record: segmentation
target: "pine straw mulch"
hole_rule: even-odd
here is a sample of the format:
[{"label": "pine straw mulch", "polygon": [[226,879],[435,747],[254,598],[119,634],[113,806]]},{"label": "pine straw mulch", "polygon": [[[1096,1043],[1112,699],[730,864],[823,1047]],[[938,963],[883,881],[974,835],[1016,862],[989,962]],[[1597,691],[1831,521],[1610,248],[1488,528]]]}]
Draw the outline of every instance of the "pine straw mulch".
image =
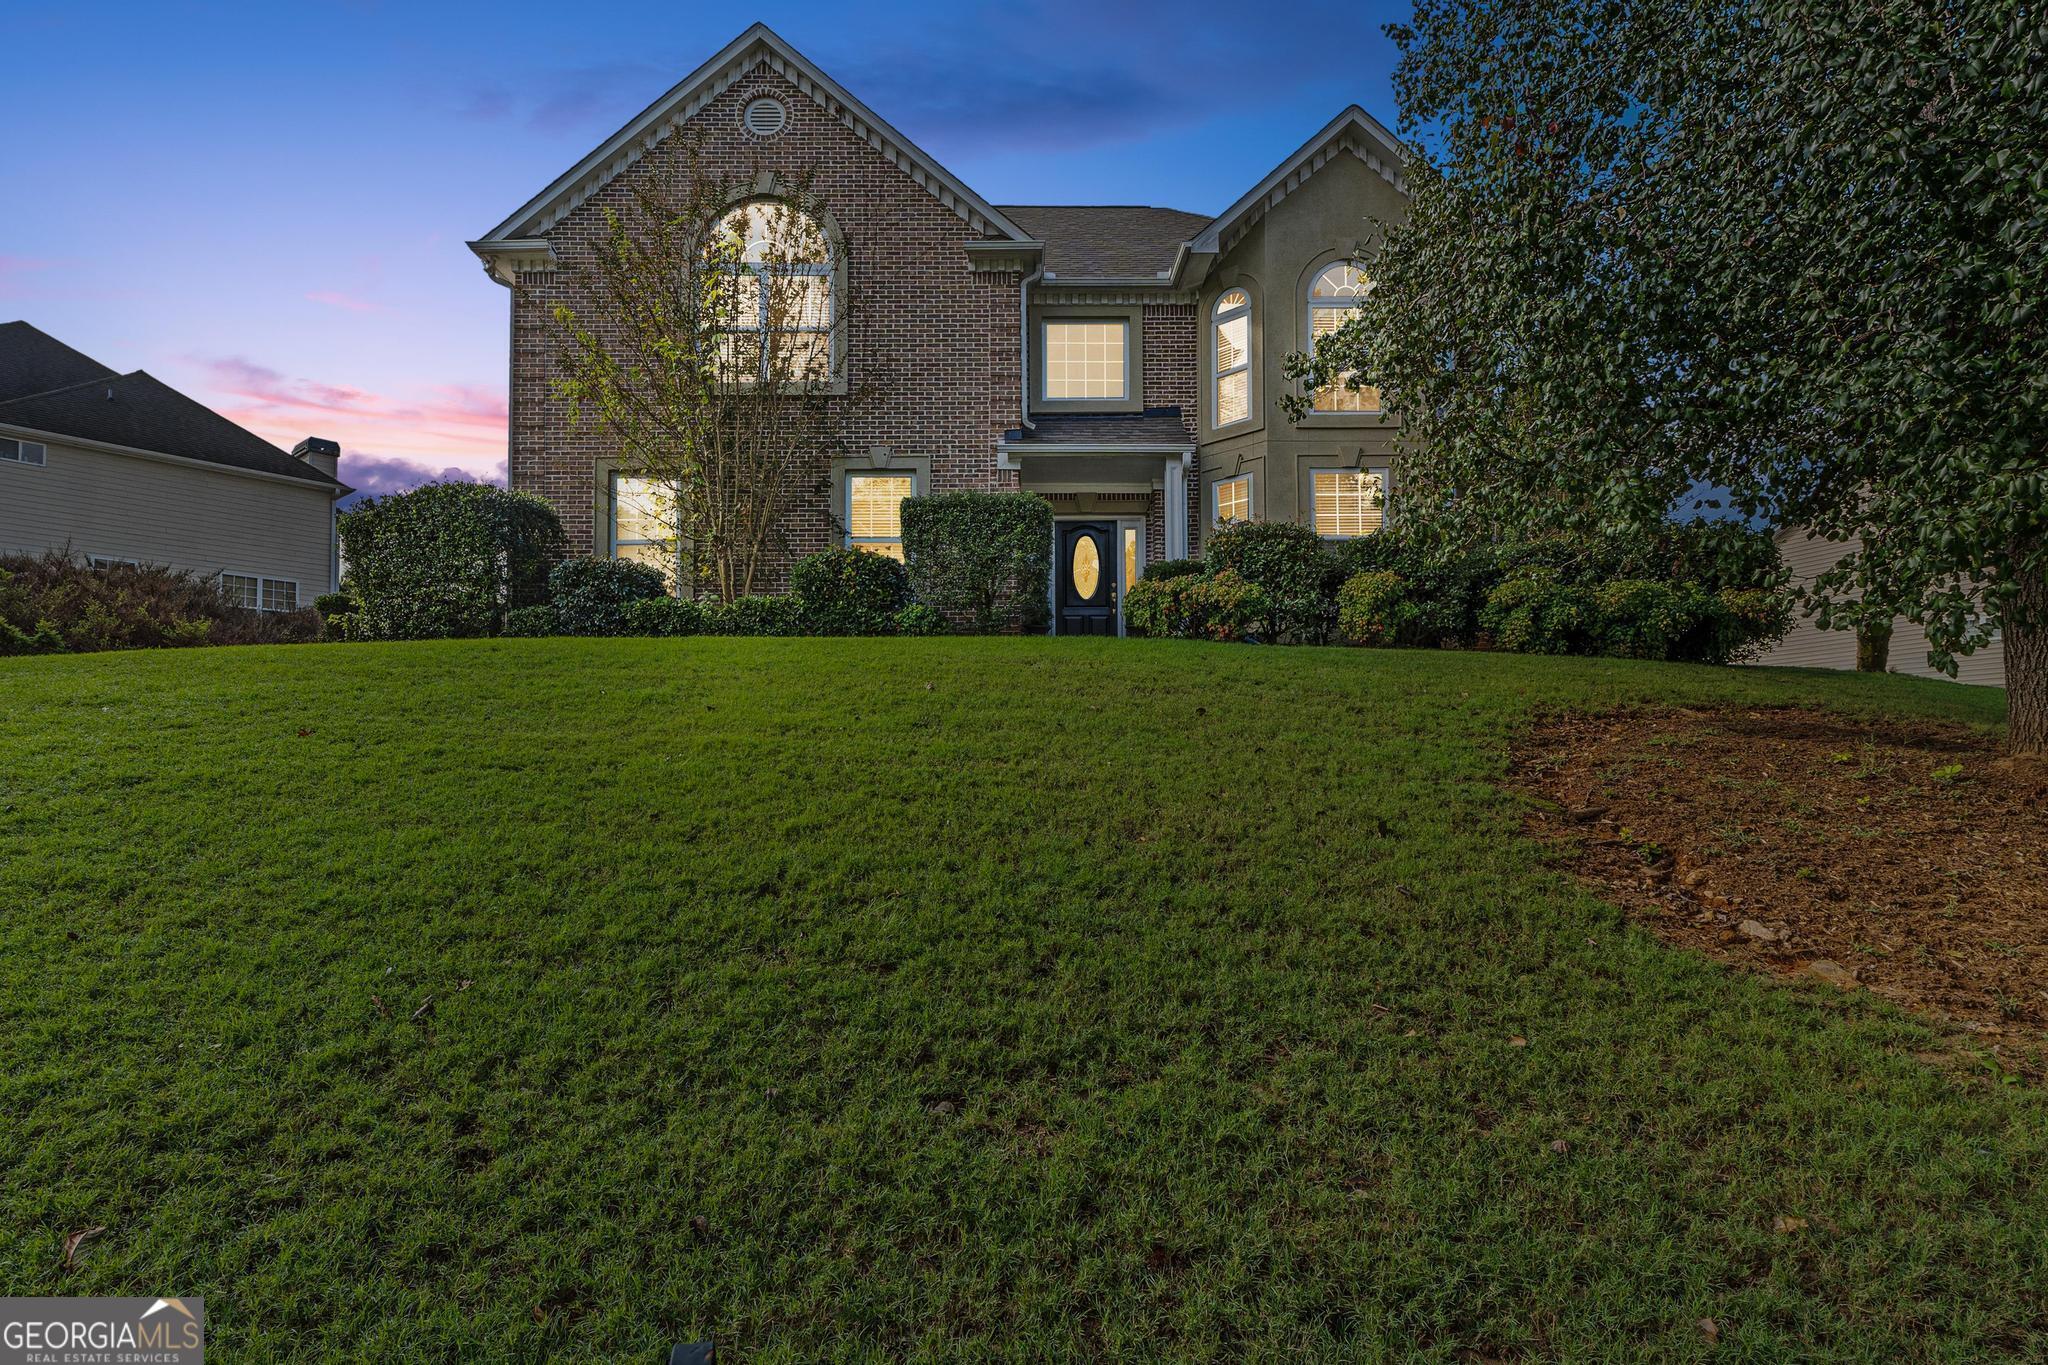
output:
[{"label": "pine straw mulch", "polygon": [[1516,784],[1557,804],[1540,806],[1529,823],[1566,862],[1663,939],[1747,968],[1824,980],[1846,989],[1862,989],[1968,1030],[2008,1073],[2048,1074],[2048,762],[2014,762],[1984,733],[1952,724],[1858,719],[1805,708],[1737,708],[1551,717],[1525,736],[1512,756]]}]

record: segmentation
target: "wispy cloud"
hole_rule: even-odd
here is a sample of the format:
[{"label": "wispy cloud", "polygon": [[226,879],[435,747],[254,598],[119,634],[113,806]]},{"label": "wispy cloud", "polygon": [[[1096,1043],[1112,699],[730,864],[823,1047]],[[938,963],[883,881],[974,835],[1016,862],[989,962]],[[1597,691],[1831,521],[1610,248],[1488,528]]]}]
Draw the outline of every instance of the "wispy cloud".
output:
[{"label": "wispy cloud", "polygon": [[504,463],[480,472],[453,465],[437,469],[430,465],[398,457],[382,456],[354,450],[344,450],[339,463],[339,478],[356,491],[343,504],[348,505],[367,497],[403,491],[431,482],[479,482],[503,485],[506,481]]},{"label": "wispy cloud", "polygon": [[515,82],[474,87],[457,95],[456,112],[462,117],[487,122],[518,122],[531,131],[542,133],[572,132],[611,123],[640,108],[675,82],[675,70],[641,61],[604,63],[534,71]]},{"label": "wispy cloud", "polygon": [[324,435],[350,447],[404,452],[409,456],[454,458],[473,470],[483,459],[502,461],[505,449],[507,414],[505,395],[499,390],[452,384],[428,386],[409,396],[385,394],[343,384],[291,377],[240,357],[195,357],[222,414],[287,447],[305,435]]},{"label": "wispy cloud", "polygon": [[390,312],[389,308],[385,305],[356,297],[340,291],[323,290],[307,292],[304,297],[309,301],[352,312],[363,313]]}]

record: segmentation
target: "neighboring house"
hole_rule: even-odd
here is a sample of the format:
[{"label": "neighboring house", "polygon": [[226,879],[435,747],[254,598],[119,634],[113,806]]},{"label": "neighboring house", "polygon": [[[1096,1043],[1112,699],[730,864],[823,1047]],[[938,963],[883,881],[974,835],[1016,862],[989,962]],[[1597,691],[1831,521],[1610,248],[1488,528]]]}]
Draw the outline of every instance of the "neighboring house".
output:
[{"label": "neighboring house", "polygon": [[[1797,621],[1786,637],[1756,663],[1765,665],[1853,670],[1857,664],[1856,634],[1850,630],[1824,630],[1808,617]],[[1861,549],[1861,540],[1830,541],[1812,535],[1803,527],[1784,527],[1774,534],[1782,557],[1796,584],[1808,584],[1850,552]],[[1902,618],[1895,621],[1888,654],[1888,671],[1923,677],[1948,678],[1928,662],[1928,645],[1924,628]],[[1969,655],[1957,656],[1957,682],[2005,686],[2003,640],[1995,636],[1989,644]]]},{"label": "neighboring house", "polygon": [[309,438],[289,454],[141,371],[121,375],[22,321],[0,324],[0,554],[65,549],[92,561],[148,563],[216,577],[243,605],[264,610],[294,610],[337,584],[335,502],[349,491],[336,477],[339,449],[333,442]]},{"label": "neighboring house", "polygon": [[575,427],[550,385],[559,344],[550,309],[573,298],[565,275],[586,263],[606,231],[603,212],[680,151],[673,133],[688,127],[709,170],[764,187],[808,174],[835,231],[852,245],[844,364],[885,386],[815,504],[790,516],[770,587],[785,582],[789,558],[843,543],[900,555],[900,502],[905,496],[964,489],[1031,489],[1056,508],[1056,631],[1096,633],[1119,629],[1122,591],[1148,561],[1195,554],[1211,528],[1230,519],[1298,520],[1334,538],[1371,534],[1381,523],[1395,431],[1370,392],[1329,391],[1298,425],[1281,415],[1284,357],[1346,319],[1369,283],[1356,244],[1406,211],[1402,146],[1362,109],[1346,109],[1218,217],[1150,207],[991,205],[763,25],[755,25],[471,247],[512,294],[509,483],[555,503],[577,554],[657,559],[614,442],[588,422]]}]

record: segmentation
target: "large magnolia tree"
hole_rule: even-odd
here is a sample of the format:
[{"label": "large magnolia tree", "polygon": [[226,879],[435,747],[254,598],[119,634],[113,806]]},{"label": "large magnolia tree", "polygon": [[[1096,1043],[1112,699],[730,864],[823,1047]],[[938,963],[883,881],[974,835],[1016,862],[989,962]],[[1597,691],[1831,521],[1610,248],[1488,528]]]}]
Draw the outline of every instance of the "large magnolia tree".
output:
[{"label": "large magnolia tree", "polygon": [[2038,755],[2048,740],[2048,175],[2048,8],[2002,0],[1418,0],[1411,24],[1389,28],[1402,54],[1396,81],[1405,131],[1428,152],[1410,168],[1411,216],[1374,229],[1375,284],[1358,319],[1303,365],[1311,384],[1344,373],[1379,386],[1405,421],[1404,513],[1429,527],[1559,525],[1600,533],[1659,518],[1714,486],[1742,513],[1861,545],[1808,592],[1822,624],[1850,626],[1900,615],[1924,625],[1939,666],[2003,633],[2014,751]]},{"label": "large magnolia tree", "polygon": [[620,538],[638,541],[637,552],[682,574],[686,587],[730,599],[750,592],[778,553],[792,508],[815,503],[846,440],[861,397],[846,379],[846,244],[823,227],[828,220],[806,180],[759,189],[770,176],[718,174],[687,144],[639,184],[623,209],[606,209],[606,229],[592,258],[572,265],[568,301],[553,310],[562,343],[554,386],[575,423],[594,419],[618,445]]}]

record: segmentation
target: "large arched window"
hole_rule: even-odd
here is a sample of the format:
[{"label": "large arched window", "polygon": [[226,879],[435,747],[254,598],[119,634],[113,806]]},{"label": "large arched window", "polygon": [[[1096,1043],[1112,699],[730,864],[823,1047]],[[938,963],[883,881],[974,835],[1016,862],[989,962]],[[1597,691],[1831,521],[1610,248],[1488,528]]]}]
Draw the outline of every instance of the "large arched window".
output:
[{"label": "large arched window", "polygon": [[[1373,285],[1355,261],[1338,261],[1316,272],[1308,292],[1308,340],[1311,347],[1322,338],[1335,333],[1358,314],[1360,301]],[[1380,410],[1380,396],[1376,388],[1354,388],[1340,381],[1317,391],[1313,407],[1316,412],[1343,413],[1372,413]]]},{"label": "large arched window", "polygon": [[727,373],[735,378],[788,385],[821,382],[831,377],[834,368],[835,268],[830,241],[815,218],[780,200],[754,200],[736,207],[720,221],[721,247],[735,262],[735,287],[728,302],[722,357]]},{"label": "large arched window", "polygon": [[1217,299],[1212,315],[1212,427],[1219,429],[1246,420],[1250,415],[1250,297],[1243,288],[1232,288]]}]

